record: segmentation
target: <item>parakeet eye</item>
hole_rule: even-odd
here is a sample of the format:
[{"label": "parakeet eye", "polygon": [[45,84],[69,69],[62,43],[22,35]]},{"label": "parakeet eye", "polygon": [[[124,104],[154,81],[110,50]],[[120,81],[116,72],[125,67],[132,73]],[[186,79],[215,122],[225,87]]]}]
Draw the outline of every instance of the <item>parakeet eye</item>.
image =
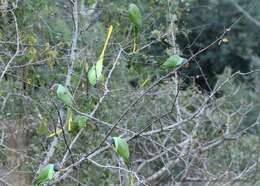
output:
[{"label": "parakeet eye", "polygon": [[56,172],[61,170],[61,167],[59,163],[55,163],[54,166],[54,171]]},{"label": "parakeet eye", "polygon": [[108,143],[111,145],[115,146],[115,142],[113,138],[109,139],[108,138]]}]

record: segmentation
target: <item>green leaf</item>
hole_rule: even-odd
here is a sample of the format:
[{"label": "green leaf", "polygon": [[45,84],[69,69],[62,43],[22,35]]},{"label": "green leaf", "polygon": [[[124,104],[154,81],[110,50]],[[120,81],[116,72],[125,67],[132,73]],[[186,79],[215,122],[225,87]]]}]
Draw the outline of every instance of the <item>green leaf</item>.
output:
[{"label": "green leaf", "polygon": [[136,5],[132,3],[132,4],[129,5],[129,11],[128,9],[129,17],[129,18],[134,25],[138,28],[140,29],[142,25],[142,15],[140,10]]},{"label": "green leaf", "polygon": [[57,91],[56,89],[57,96],[64,104],[68,106],[72,106],[73,102],[73,98],[67,87],[62,86],[64,85],[58,84]]},{"label": "green leaf", "polygon": [[119,137],[114,137],[112,138],[114,142],[115,149],[118,155],[122,157],[126,164],[129,162],[129,148],[127,142],[123,139]]},{"label": "green leaf", "polygon": [[94,86],[101,78],[102,77],[103,61],[104,58],[102,56],[97,62],[96,64],[92,66],[90,70],[88,72],[88,81],[89,79],[90,84]]},{"label": "green leaf", "polygon": [[41,169],[39,174],[35,180],[34,183],[36,185],[40,185],[47,181],[51,180],[53,177],[55,171],[54,170],[54,164],[49,164],[46,166],[42,169]]},{"label": "green leaf", "polygon": [[175,68],[183,63],[184,60],[185,59],[177,55],[173,55],[169,57],[162,65],[162,67],[166,69],[170,69]]}]

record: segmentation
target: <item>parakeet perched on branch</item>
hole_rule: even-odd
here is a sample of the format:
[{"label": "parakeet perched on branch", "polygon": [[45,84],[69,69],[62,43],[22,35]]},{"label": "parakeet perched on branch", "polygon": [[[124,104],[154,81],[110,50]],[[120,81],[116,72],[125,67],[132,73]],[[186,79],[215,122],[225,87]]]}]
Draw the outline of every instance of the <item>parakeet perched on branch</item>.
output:
[{"label": "parakeet perched on branch", "polygon": [[140,10],[135,4],[131,3],[129,6],[128,12],[129,18],[132,23],[134,26],[134,46],[133,51],[134,53],[137,49],[137,44],[139,41],[139,35],[142,25],[142,15]]},{"label": "parakeet perched on branch", "polygon": [[54,84],[51,89],[55,89],[56,90],[56,94],[59,100],[60,100],[66,105],[67,109],[66,125],[67,125],[69,129],[70,129],[73,117],[72,109],[70,108],[73,106],[74,100],[73,102],[73,97],[68,88],[60,84]]},{"label": "parakeet perched on branch", "polygon": [[122,157],[126,165],[129,165],[129,149],[128,145],[126,141],[120,137],[113,137],[111,141],[111,143],[113,146],[117,154],[121,157]]},{"label": "parakeet perched on branch", "polygon": [[129,12],[129,18],[136,28],[137,27],[139,29],[141,29],[142,25],[142,15],[140,10],[136,5],[132,3],[132,4],[129,5],[128,14]]},{"label": "parakeet perched on branch", "polygon": [[57,87],[56,92],[57,96],[64,104],[68,106],[72,106],[73,104],[73,97],[67,87],[64,87],[64,86],[60,84],[56,84]]},{"label": "parakeet perched on branch", "polygon": [[41,185],[48,181],[52,180],[55,172],[57,172],[61,170],[61,168],[59,164],[57,163],[53,164],[49,164],[45,166],[45,167],[41,169],[37,177],[34,181],[34,185]]}]

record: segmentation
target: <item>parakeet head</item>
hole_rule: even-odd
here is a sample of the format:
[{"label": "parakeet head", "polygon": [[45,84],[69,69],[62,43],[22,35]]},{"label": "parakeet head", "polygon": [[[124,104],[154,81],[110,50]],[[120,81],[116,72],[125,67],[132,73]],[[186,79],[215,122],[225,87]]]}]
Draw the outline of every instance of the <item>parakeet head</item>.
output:
[{"label": "parakeet head", "polygon": [[59,163],[55,163],[54,166],[54,171],[57,172],[61,170],[61,165]]},{"label": "parakeet head", "polygon": [[57,83],[53,84],[50,88],[51,92],[56,91],[58,86],[58,84]]},{"label": "parakeet head", "polygon": [[113,146],[115,146],[115,142],[113,138],[109,138],[111,139],[108,139],[108,143]]}]

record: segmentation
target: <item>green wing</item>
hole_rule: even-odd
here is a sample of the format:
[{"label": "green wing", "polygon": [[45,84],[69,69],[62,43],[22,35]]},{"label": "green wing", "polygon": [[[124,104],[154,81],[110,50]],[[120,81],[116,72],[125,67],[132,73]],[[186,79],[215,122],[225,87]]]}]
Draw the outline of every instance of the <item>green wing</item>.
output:
[{"label": "green wing", "polygon": [[72,106],[73,102],[73,98],[67,87],[62,86],[64,85],[59,84],[57,90],[57,95],[58,97],[65,105]]},{"label": "green wing", "polygon": [[88,118],[84,116],[80,115],[78,115],[73,119],[72,126],[70,132],[77,132],[81,129],[85,127],[86,127],[86,123]]},{"label": "green wing", "polygon": [[46,166],[42,169],[37,177],[34,182],[35,185],[40,185],[47,181],[52,179],[54,174],[54,164],[50,164]]},{"label": "green wing", "polygon": [[166,69],[170,69],[175,68],[183,63],[184,60],[185,59],[177,55],[173,55],[169,57],[162,65],[162,67]]},{"label": "green wing", "polygon": [[128,9],[129,14],[129,18],[134,25],[139,29],[142,27],[142,17],[140,9],[134,4],[130,4],[129,7],[129,11]]},{"label": "green wing", "polygon": [[102,76],[103,60],[104,59],[102,55],[101,57],[97,62],[96,64],[92,66],[88,73],[88,78],[91,85],[95,85],[101,78]]},{"label": "green wing", "polygon": [[129,160],[129,150],[127,142],[123,139],[119,137],[113,137],[113,138],[115,145],[115,149],[118,155],[122,157],[127,165],[128,162]]},{"label": "green wing", "polygon": [[81,115],[77,115],[79,116],[76,116],[75,121],[76,124],[79,129],[80,129],[86,126],[86,123],[88,119],[87,117]]}]

